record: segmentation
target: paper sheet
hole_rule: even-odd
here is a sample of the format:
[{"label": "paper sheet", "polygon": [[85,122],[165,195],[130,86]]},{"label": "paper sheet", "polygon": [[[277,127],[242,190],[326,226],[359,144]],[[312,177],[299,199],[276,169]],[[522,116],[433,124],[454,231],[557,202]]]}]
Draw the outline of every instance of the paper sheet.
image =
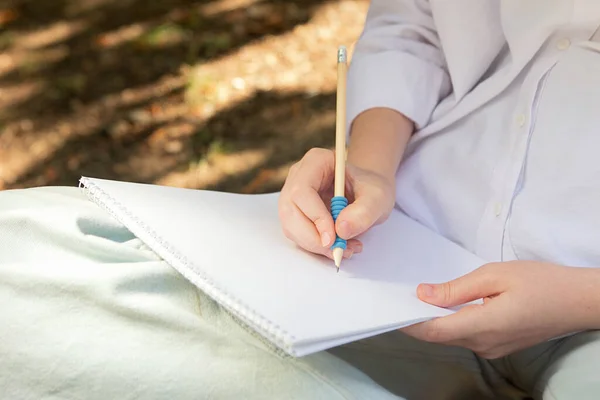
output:
[{"label": "paper sheet", "polygon": [[[483,261],[395,210],[387,222],[374,228],[361,238],[364,244],[363,252],[343,262],[339,274],[331,260],[304,252],[286,239],[282,233],[277,211],[277,193],[262,195],[245,195],[91,179],[93,183],[121,204],[134,218],[122,218],[122,222],[135,233],[140,232],[139,221],[143,221],[145,231],[152,230],[161,240],[147,244],[163,255],[168,248],[184,256],[187,264],[173,267],[187,269],[184,274],[205,275],[231,299],[270,322],[271,327],[258,320],[246,321],[259,330],[286,332],[291,342],[287,351],[299,356],[404,325],[409,322],[447,315],[452,311],[425,304],[416,297],[416,286],[422,282],[441,282],[460,276],[482,265]],[[123,213],[112,207],[117,217]]]}]

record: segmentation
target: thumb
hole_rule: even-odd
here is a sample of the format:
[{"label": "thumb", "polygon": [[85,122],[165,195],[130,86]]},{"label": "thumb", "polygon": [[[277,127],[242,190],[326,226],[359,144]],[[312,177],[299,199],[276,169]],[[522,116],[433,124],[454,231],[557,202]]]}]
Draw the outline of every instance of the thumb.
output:
[{"label": "thumb", "polygon": [[373,226],[382,216],[384,209],[384,205],[377,201],[377,197],[372,195],[362,195],[341,211],[336,221],[336,231],[339,236],[344,239],[348,239],[353,238],[363,233]]},{"label": "thumb", "polygon": [[474,271],[456,279],[440,284],[420,284],[417,289],[417,294],[420,299],[431,304],[442,307],[451,307],[460,305],[483,298],[499,294],[502,290],[502,276],[490,264],[477,269]]}]

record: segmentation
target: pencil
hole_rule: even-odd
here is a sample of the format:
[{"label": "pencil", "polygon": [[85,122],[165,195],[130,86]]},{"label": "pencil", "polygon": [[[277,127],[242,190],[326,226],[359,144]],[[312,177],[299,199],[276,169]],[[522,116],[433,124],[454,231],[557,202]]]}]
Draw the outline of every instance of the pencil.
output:
[{"label": "pencil", "polygon": [[[345,174],[346,152],[346,131],[345,127],[346,121],[346,89],[347,67],[347,51],[345,46],[339,46],[337,56],[337,87],[336,110],[336,126],[335,149],[335,163],[334,186],[334,198],[341,199],[345,199]],[[338,272],[340,267],[346,242],[338,238],[338,242],[344,243],[333,248],[333,255],[335,264]]]}]

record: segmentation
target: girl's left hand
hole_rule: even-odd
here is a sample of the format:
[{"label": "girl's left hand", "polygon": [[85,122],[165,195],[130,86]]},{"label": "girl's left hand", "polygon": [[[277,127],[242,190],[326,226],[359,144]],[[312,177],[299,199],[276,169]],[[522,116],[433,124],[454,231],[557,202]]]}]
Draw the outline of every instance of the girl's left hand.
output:
[{"label": "girl's left hand", "polygon": [[420,284],[417,290],[419,299],[440,307],[453,307],[483,298],[483,304],[466,305],[454,314],[406,327],[401,331],[421,340],[468,348],[485,358],[498,358],[556,337],[583,330],[600,328],[600,269],[568,267],[538,262],[513,261],[487,264],[470,273],[452,281],[440,284]]}]

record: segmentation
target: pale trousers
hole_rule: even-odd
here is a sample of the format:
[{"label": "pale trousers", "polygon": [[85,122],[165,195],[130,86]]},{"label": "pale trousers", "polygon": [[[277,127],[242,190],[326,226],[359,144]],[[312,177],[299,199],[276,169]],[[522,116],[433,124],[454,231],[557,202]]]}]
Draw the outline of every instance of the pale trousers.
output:
[{"label": "pale trousers", "polygon": [[525,399],[600,399],[600,333],[590,332],[547,343],[505,358],[491,361],[485,360],[464,349],[427,344],[395,332],[298,359],[283,356],[257,337],[239,326],[227,313],[182,277],[121,225],[85,198],[78,188],[55,187],[0,192],[0,399],[20,400],[31,399],[365,399]]}]

